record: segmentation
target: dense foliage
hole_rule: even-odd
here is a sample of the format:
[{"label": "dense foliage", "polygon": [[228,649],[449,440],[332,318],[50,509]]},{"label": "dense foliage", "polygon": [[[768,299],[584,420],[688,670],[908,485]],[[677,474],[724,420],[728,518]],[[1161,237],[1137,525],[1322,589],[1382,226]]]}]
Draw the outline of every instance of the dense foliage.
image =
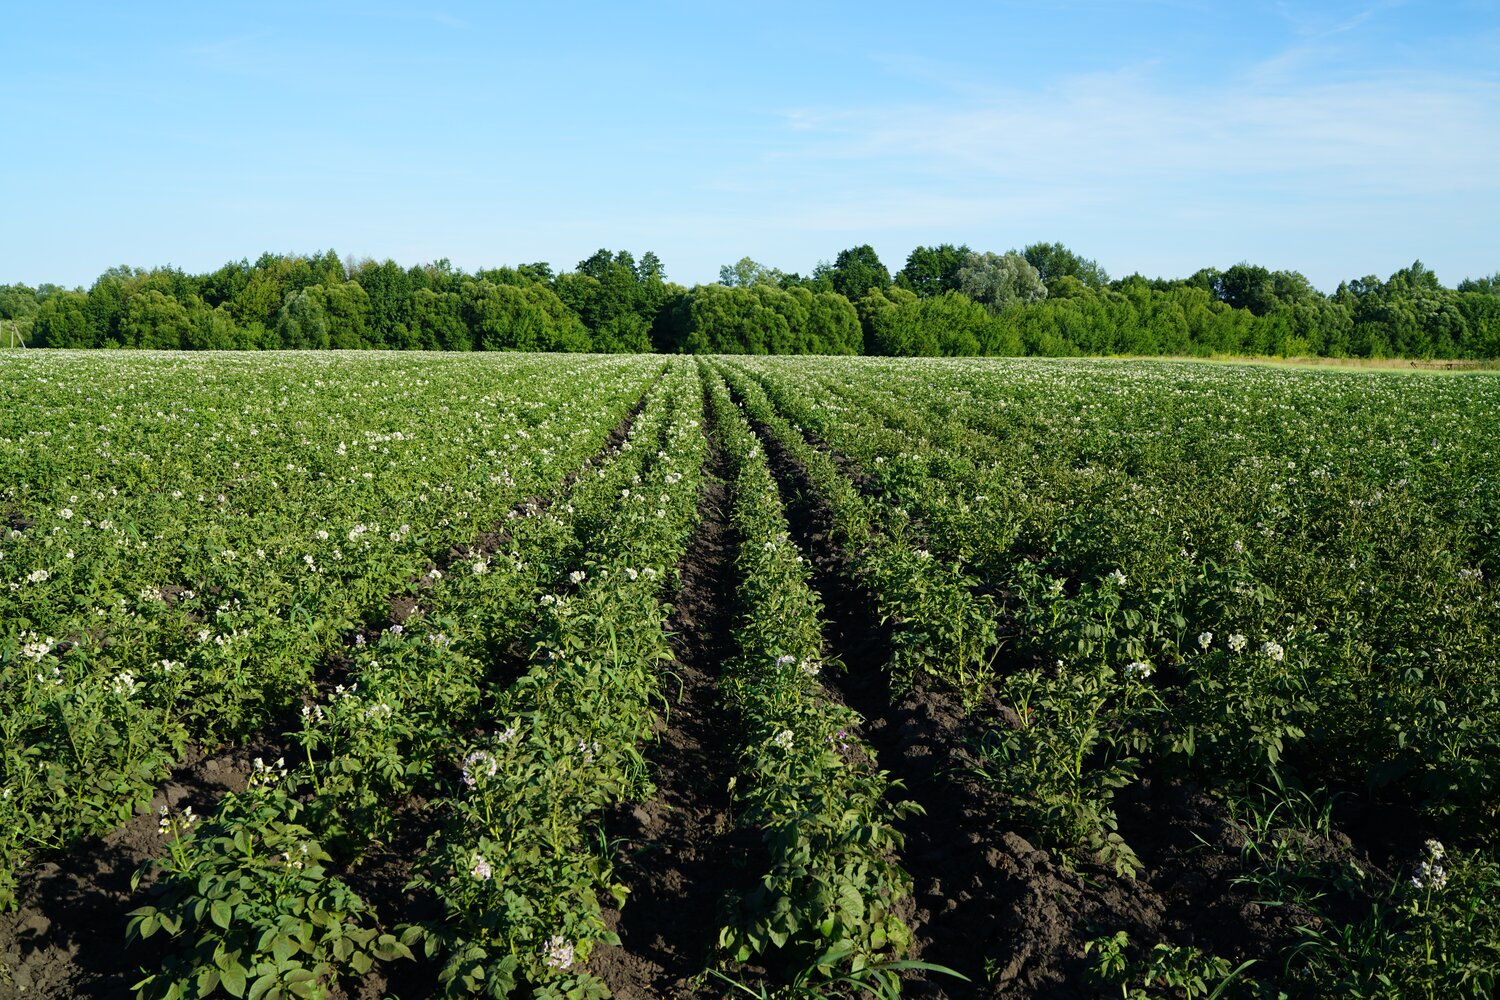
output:
[{"label": "dense foliage", "polygon": [[19,337],[31,346],[87,348],[504,350],[782,354],[971,355],[1256,355],[1379,358],[1492,358],[1500,356],[1500,281],[1490,275],[1445,288],[1419,261],[1382,281],[1373,275],[1342,283],[1331,295],[1318,292],[1302,275],[1241,263],[1222,271],[1207,267],[1184,279],[1109,278],[1099,265],[1056,243],[1039,243],[1001,255],[949,244],[915,248],[894,277],[868,244],[843,251],[805,277],[745,259],[721,269],[719,283],[686,288],[668,281],[657,255],[601,250],[560,275],[544,262],[464,273],[445,260],[405,269],[392,262],[342,260],[332,252],[309,256],[267,254],[196,276],[174,268],[112,268],[87,289],[0,286],[0,345]]},{"label": "dense foliage", "polygon": [[1280,950],[1251,951],[1236,976],[1227,956],[1164,941],[1143,957],[1125,931],[1097,925],[1098,976],[1131,996],[1228,996],[1491,996],[1500,976],[1500,922],[1488,897],[1500,883],[1500,671],[1500,603],[1495,594],[1497,456],[1485,446],[1500,414],[1494,378],[1240,371],[1147,363],[908,361],[897,363],[758,359],[723,366],[748,412],[807,468],[851,563],[893,631],[887,669],[898,678],[936,677],[979,702],[995,695],[1011,714],[977,724],[973,768],[1004,802],[1005,824],[1038,843],[1128,881],[1149,875],[1117,813],[1128,789],[1186,781],[1211,793],[1236,829],[1233,880],[1298,923]]},{"label": "dense foliage", "polygon": [[[1500,381],[1488,374],[1322,373],[1156,362],[388,355],[36,354],[10,356],[0,383],[0,582],[0,913],[24,904],[40,864],[77,864],[89,837],[141,822],[158,833],[136,908],[120,917],[146,998],[325,996],[382,966],[425,969],[433,995],[594,999],[608,995],[596,954],[623,943],[613,912],[633,906],[611,820],[659,798],[653,742],[679,724],[672,611],[710,517],[725,529],[724,654],[708,664],[723,761],[691,760],[699,785],[725,789],[735,877],[717,884],[708,969],[782,986],[779,996],[898,995],[915,951],[950,933],[916,905],[927,899],[978,923],[976,884],[915,878],[932,857],[968,857],[1017,884],[1046,875],[1076,898],[1108,889],[1139,905],[1064,914],[1087,927],[1069,960],[1128,997],[1490,996],[1500,976],[1500,598],[1498,594]],[[1168,845],[1129,817],[1129,797],[1170,786],[1198,789],[1213,821],[1176,826],[1201,891],[1287,914],[1280,934],[1248,941],[1246,909],[1214,910],[1227,935],[1139,937]],[[941,740],[965,763],[918,788],[902,750],[935,735],[881,707],[913,692],[943,695]],[[191,753],[277,744],[225,795],[170,779]],[[1000,926],[961,960],[1004,996],[1026,936]],[[428,904],[394,911],[363,887],[405,834],[405,885]],[[981,304],[893,288],[879,309],[964,308],[977,330],[993,315]],[[837,595],[865,600],[879,634],[850,635],[828,622]],[[672,842],[656,834],[628,864],[650,865]],[[934,795],[963,797],[965,811],[937,820]],[[1033,868],[1007,868],[1022,837]],[[709,293],[762,298],[756,284]]]}]

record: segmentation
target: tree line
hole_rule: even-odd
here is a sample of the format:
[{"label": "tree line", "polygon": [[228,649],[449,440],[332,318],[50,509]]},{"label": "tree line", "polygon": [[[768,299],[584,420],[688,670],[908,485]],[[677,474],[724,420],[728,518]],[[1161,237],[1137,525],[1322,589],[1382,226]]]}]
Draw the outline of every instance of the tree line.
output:
[{"label": "tree line", "polygon": [[0,345],[14,332],[34,347],[202,349],[346,349],[869,354],[893,356],[1158,354],[1445,358],[1500,357],[1500,273],[1445,287],[1418,261],[1382,281],[1374,275],[1342,283],[1331,295],[1316,290],[1302,274],[1243,263],[1169,280],[1132,275],[1113,281],[1099,265],[1056,243],[1039,243],[1001,254],[950,244],[915,248],[894,275],[868,244],[843,251],[804,277],[745,259],[721,268],[719,282],[686,287],[669,281],[656,254],[601,250],[561,274],[544,262],[465,273],[446,260],[405,268],[391,261],[341,259],[337,254],[267,254],[194,276],[176,268],[111,268],[86,289],[0,285]]}]

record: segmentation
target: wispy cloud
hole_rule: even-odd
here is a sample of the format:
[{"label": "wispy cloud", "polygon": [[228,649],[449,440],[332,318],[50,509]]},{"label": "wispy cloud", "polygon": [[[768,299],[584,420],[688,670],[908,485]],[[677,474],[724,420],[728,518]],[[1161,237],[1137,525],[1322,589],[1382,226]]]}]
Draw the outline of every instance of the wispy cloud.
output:
[{"label": "wispy cloud", "polygon": [[1406,5],[1406,0],[1381,0],[1354,6],[1339,4],[1311,8],[1289,3],[1276,3],[1275,10],[1290,29],[1295,41],[1280,52],[1255,64],[1246,76],[1249,81],[1270,85],[1293,80],[1303,73],[1333,66],[1343,58],[1359,52],[1360,28],[1376,28],[1383,15]]},{"label": "wispy cloud", "polygon": [[1410,76],[1274,87],[1232,85],[1188,93],[1169,91],[1135,72],[1078,76],[1040,92],[1017,91],[985,100],[910,103],[850,110],[803,108],[786,113],[784,146],[771,157],[780,160],[879,162],[927,179],[959,183],[1025,182],[1069,189],[1087,200],[1187,181],[1262,185],[1312,197],[1402,197],[1429,193],[1435,184],[1450,190],[1495,191],[1500,185],[1500,82],[1430,76]]},{"label": "wispy cloud", "polygon": [[1330,4],[1315,6],[1285,2],[1275,3],[1275,11],[1303,38],[1323,38],[1352,31],[1383,12],[1406,6],[1407,0],[1380,0],[1361,4]]},{"label": "wispy cloud", "polygon": [[259,31],[188,45],[185,50],[187,55],[198,61],[207,63],[214,68],[231,68],[258,67],[263,64],[266,46],[274,36],[270,31]]}]

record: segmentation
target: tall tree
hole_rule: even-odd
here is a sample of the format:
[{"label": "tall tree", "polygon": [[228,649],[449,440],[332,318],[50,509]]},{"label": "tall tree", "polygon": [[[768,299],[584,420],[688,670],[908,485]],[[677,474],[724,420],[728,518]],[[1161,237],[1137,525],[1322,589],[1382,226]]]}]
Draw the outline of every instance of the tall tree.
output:
[{"label": "tall tree", "polygon": [[[852,302],[862,298],[871,288],[882,290],[891,287],[890,273],[881,261],[872,246],[866,244],[841,251],[830,268],[820,263],[819,268],[827,277],[833,290],[843,295]],[[819,276],[815,271],[815,279]]]},{"label": "tall tree", "polygon": [[612,252],[603,248],[580,263],[576,271],[559,275],[551,284],[557,296],[576,313],[591,334],[594,349],[603,352],[637,352],[650,350],[650,331],[666,295],[660,260],[649,251],[638,265],[629,251]]},{"label": "tall tree", "polygon": [[986,252],[970,254],[958,274],[959,290],[970,299],[981,304],[993,313],[997,313],[1012,305],[1025,304],[1042,300],[1047,297],[1047,289],[1036,269],[1021,256],[1013,252],[1000,255]]},{"label": "tall tree", "polygon": [[745,255],[734,264],[721,266],[719,273],[719,284],[729,287],[747,288],[760,284],[774,285],[780,287],[783,274],[777,269],[768,267]]},{"label": "tall tree", "polygon": [[102,346],[121,343],[119,324],[124,314],[131,285],[144,275],[144,271],[123,266],[109,269],[97,279],[89,291],[85,312],[89,319],[94,342]]},{"label": "tall tree", "polygon": [[322,287],[314,285],[294,292],[289,292],[277,319],[276,328],[281,347],[289,349],[327,349],[330,343],[328,319],[322,294]]},{"label": "tall tree", "polygon": [[1089,288],[1099,289],[1108,283],[1108,275],[1095,261],[1081,257],[1060,243],[1038,242],[1025,247],[1021,254],[1036,271],[1051,292],[1058,279],[1065,277],[1075,278]]},{"label": "tall tree", "polygon": [[1466,278],[1459,283],[1456,290],[1461,293],[1477,293],[1500,296],[1500,271],[1492,275],[1475,278]]},{"label": "tall tree", "polygon": [[1218,276],[1216,290],[1221,300],[1232,307],[1246,309],[1257,316],[1264,316],[1280,306],[1309,302],[1319,297],[1305,277],[1296,271],[1271,271],[1264,267],[1241,262],[1228,269]]},{"label": "tall tree", "polygon": [[556,351],[579,351],[591,349],[589,334],[576,314],[567,307],[552,290],[543,285],[534,283],[524,285],[498,284],[482,280],[464,283],[461,293],[466,322],[475,335],[475,347],[484,350]]},{"label": "tall tree", "polygon": [[642,256],[637,266],[637,275],[639,280],[644,283],[655,282],[665,283],[666,279],[665,271],[661,261],[657,254],[648,250]]},{"label": "tall tree", "polygon": [[40,306],[33,320],[31,343],[37,346],[59,348],[79,348],[99,346],[87,312],[87,297],[81,292],[66,291],[49,296]]},{"label": "tall tree", "polygon": [[932,247],[918,246],[909,254],[904,267],[895,277],[894,285],[909,290],[922,297],[929,297],[958,289],[958,273],[971,251],[967,246],[945,243]]},{"label": "tall tree", "polygon": [[372,260],[363,261],[353,276],[369,298],[369,337],[377,346],[390,346],[402,339],[411,321],[411,283],[408,273],[391,259],[378,264]]},{"label": "tall tree", "polygon": [[191,328],[188,311],[181,301],[155,288],[149,288],[130,297],[124,315],[120,318],[119,330],[124,346],[147,349],[179,349],[183,347]]}]

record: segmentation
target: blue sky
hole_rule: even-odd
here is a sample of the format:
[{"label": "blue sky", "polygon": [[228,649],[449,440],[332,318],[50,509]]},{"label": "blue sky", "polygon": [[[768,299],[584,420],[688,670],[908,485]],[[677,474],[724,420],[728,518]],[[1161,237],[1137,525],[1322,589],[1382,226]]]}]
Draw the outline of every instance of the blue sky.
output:
[{"label": "blue sky", "polygon": [[14,5],[0,33],[0,118],[9,141],[0,157],[0,282],[87,284],[107,266],[172,264],[197,272],[264,251],[327,250],[414,263],[444,257],[465,268],[542,260],[567,269],[599,247],[657,251],[673,281],[707,281],[740,256],[801,273],[844,248],[869,241],[894,272],[914,245],[950,241],[998,251],[1058,239],[1117,275],[1177,276],[1242,260],[1304,272],[1320,288],[1422,259],[1447,283],[1500,270],[1500,6],[1495,3],[1325,3],[1063,0],[930,4],[804,3],[607,3],[74,3]]}]

